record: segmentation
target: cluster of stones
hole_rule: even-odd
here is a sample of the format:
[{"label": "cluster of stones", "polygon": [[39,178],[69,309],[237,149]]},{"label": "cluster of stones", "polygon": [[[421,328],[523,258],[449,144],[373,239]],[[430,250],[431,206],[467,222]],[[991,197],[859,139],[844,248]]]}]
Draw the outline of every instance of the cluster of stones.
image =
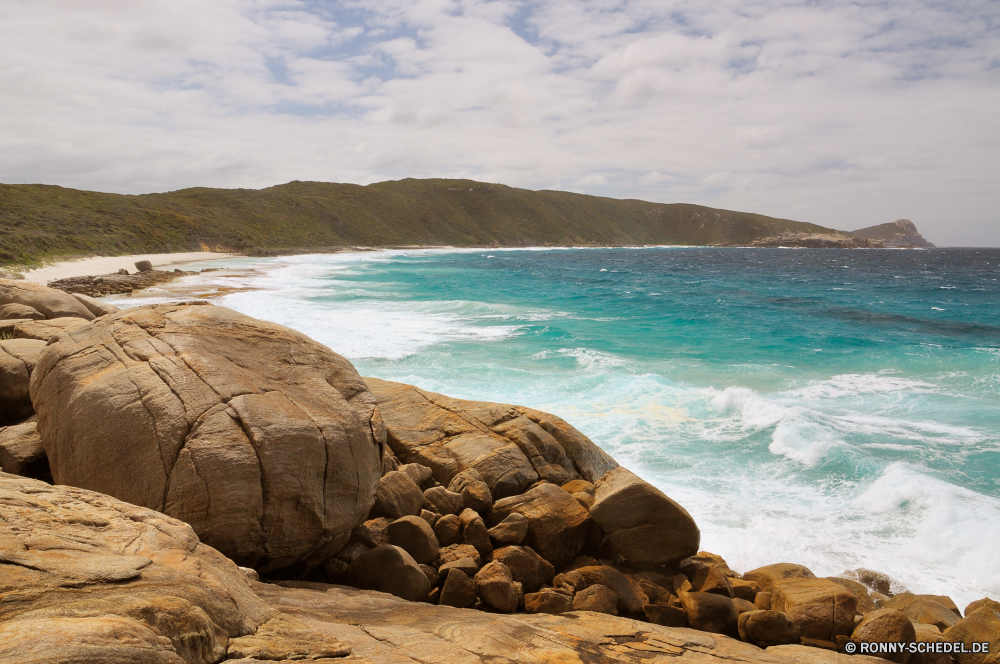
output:
[{"label": "cluster of stones", "polygon": [[127,294],[173,280],[180,277],[198,274],[198,272],[177,270],[170,271],[155,270],[149,261],[139,261],[135,263],[137,271],[131,274],[123,268],[116,273],[103,275],[72,277],[48,282],[49,287],[73,294],[80,294],[95,297],[117,294]]},{"label": "cluster of stones", "polygon": [[[818,578],[802,565],[778,564],[736,575],[720,557],[699,550],[701,532],[682,506],[617,463],[584,435],[556,416],[520,406],[459,400],[398,383],[360,377],[350,362],[300,333],[201,302],[149,306],[120,311],[91,299],[17,281],[0,281],[0,315],[38,314],[16,320],[0,344],[0,466],[8,472],[100,493],[178,520],[204,544],[267,579],[334,583],[389,593],[410,601],[497,613],[557,614],[588,611],[726,635],[763,648],[799,643],[836,651],[851,640],[988,641],[1000,653],[1000,604],[986,598],[959,612],[949,598],[898,592],[885,576],[860,569],[842,578]],[[897,661],[946,663],[948,655],[907,655]],[[996,660],[961,654],[959,664],[980,664]],[[30,550],[29,539],[14,548]]]}]

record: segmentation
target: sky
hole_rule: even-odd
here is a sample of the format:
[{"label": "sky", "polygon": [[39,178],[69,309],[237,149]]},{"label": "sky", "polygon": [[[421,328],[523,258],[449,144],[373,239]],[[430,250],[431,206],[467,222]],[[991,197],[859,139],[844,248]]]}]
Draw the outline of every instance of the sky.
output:
[{"label": "sky", "polygon": [[943,246],[1000,246],[1000,0],[717,0],[706,2],[663,0],[345,0],[340,2],[249,0],[1,0],[0,16],[0,183],[47,183],[118,193],[144,193],[198,186],[260,188],[295,180],[367,183],[407,177],[450,177],[670,203],[683,202],[754,212],[850,230],[903,218],[911,219],[929,240]]}]

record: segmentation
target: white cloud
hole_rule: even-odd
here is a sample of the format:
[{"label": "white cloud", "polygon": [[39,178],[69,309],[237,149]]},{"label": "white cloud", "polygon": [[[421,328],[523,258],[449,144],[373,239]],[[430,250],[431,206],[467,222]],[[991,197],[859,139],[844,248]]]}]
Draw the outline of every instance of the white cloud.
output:
[{"label": "white cloud", "polygon": [[1000,113],[1000,6],[988,0],[961,3],[856,1],[730,0],[700,4],[666,0],[378,0],[329,2],[289,0],[36,1],[0,4],[0,182],[39,182],[130,193],[194,186],[260,187],[295,179],[366,182],[399,177],[467,177],[533,188],[577,189],[597,194],[720,206],[852,229],[907,216],[939,244],[1000,244]]}]

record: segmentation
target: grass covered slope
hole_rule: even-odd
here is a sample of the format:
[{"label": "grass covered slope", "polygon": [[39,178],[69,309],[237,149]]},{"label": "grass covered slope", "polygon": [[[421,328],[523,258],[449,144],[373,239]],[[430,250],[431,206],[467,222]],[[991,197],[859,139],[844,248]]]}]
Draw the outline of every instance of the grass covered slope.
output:
[{"label": "grass covered slope", "polygon": [[463,246],[606,245],[674,244],[685,245],[747,245],[765,238],[792,233],[819,233],[846,237],[850,235],[806,223],[685,204],[665,204],[606,198],[556,191],[533,191],[466,180],[408,179],[371,184],[367,186],[297,181],[260,190],[195,188],[160,194],[124,195],[82,191],[47,185],[0,185],[0,264],[33,264],[42,260],[87,255],[112,255],[212,249],[247,252],[306,250],[348,246],[447,245]]}]

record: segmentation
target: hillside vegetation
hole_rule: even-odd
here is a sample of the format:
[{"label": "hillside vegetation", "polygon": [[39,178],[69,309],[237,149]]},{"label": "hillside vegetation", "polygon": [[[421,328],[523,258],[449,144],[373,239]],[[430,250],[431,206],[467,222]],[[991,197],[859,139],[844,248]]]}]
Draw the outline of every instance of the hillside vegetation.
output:
[{"label": "hillside vegetation", "polygon": [[46,260],[87,255],[113,255],[213,249],[257,254],[357,246],[453,245],[457,246],[630,245],[659,244],[690,245],[750,245],[765,238],[799,233],[832,235],[849,239],[850,235],[807,223],[686,204],[665,204],[606,198],[556,191],[533,191],[466,180],[410,179],[362,185],[296,181],[260,190],[195,188],[160,194],[124,195],[74,190],[50,185],[0,185],[0,264],[34,264]]}]

